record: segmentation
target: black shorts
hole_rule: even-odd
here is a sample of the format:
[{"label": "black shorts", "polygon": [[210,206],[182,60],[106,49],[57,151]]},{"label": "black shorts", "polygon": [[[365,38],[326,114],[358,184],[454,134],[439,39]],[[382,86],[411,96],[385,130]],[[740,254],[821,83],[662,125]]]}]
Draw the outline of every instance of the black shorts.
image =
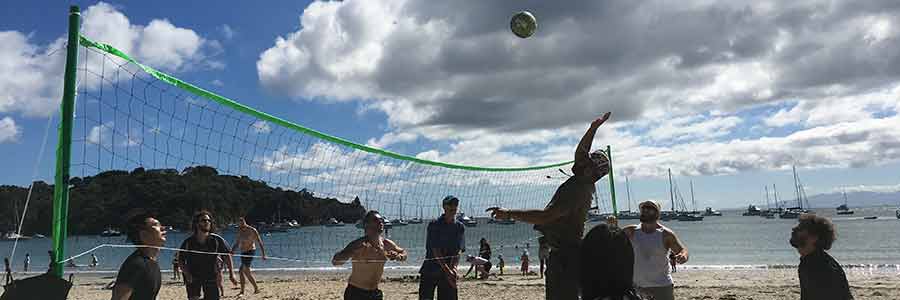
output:
[{"label": "black shorts", "polygon": [[241,262],[242,266],[245,266],[250,267],[252,263],[253,259],[253,256],[255,256],[255,249],[247,251],[241,253],[241,254],[246,256],[241,256]]},{"label": "black shorts", "polygon": [[201,279],[196,278],[189,284],[185,284],[187,295],[189,299],[199,299],[202,291],[203,297],[202,299],[207,300],[219,300],[221,295],[219,293],[218,285],[216,279]]},{"label": "black shorts", "polygon": [[384,297],[382,291],[377,289],[375,290],[367,290],[356,287],[348,284],[347,288],[345,289],[344,296],[344,300],[382,300]]}]

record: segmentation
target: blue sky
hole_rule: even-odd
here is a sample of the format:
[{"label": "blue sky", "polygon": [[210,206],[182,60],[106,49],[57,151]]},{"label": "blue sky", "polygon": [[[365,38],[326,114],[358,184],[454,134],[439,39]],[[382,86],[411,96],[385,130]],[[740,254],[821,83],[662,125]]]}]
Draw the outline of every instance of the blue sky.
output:
[{"label": "blue sky", "polygon": [[[763,185],[777,184],[784,196],[793,184],[789,166],[796,163],[810,194],[830,192],[843,185],[858,190],[894,191],[900,189],[900,154],[896,150],[900,137],[895,131],[900,99],[900,58],[889,54],[900,45],[900,13],[890,14],[890,0],[859,8],[840,0],[825,8],[812,4],[792,6],[777,2],[716,3],[690,2],[679,5],[653,1],[640,4],[618,1],[600,4],[561,5],[530,0],[511,3],[454,2],[450,3],[399,0],[380,2],[345,1],[313,4],[303,1],[236,2],[218,5],[191,1],[115,2],[74,1],[83,9],[122,15],[146,36],[162,21],[201,39],[180,56],[146,52],[141,61],[186,61],[190,66],[155,66],[180,78],[266,112],[336,136],[422,158],[473,165],[522,166],[566,160],[587,124],[604,111],[613,111],[613,120],[599,131],[595,147],[609,143],[616,149],[617,181],[629,175],[636,198],[668,199],[665,170],[672,167],[682,189],[693,179],[701,206],[738,207],[763,199]],[[30,180],[51,106],[35,104],[43,94],[29,94],[30,83],[0,78],[0,151],[4,156],[0,184],[26,185]],[[3,5],[0,41],[30,51],[0,50],[0,58],[14,63],[0,67],[0,77],[34,70],[35,76],[49,80],[43,60],[66,30],[67,5],[19,0]],[[539,17],[539,31],[531,39],[516,39],[507,29],[509,15],[525,8]],[[50,179],[56,130],[52,131],[37,179]],[[61,85],[48,83],[34,90],[52,90]],[[823,19],[805,18],[797,14],[816,14]],[[95,20],[91,28],[101,28],[104,20]],[[751,13],[736,14],[746,7]]]}]

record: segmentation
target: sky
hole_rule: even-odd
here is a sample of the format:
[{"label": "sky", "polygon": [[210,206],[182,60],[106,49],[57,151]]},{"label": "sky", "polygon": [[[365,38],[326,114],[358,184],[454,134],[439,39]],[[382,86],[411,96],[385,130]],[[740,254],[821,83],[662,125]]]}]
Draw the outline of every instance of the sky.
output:
[{"label": "sky", "polygon": [[[498,1],[350,0],[329,2],[267,1],[265,5],[244,1],[215,4],[187,1],[69,2],[82,8],[83,35],[113,45],[148,65],[281,118],[349,140],[425,159],[469,165],[519,167],[570,160],[579,138],[593,119],[610,110],[612,119],[599,129],[593,147],[613,145],[618,194],[623,195],[625,176],[630,180],[633,199],[668,199],[667,169],[683,187],[693,180],[698,206],[740,207],[764,201],[763,186],[775,184],[786,192],[793,187],[791,168],[795,164],[809,195],[839,191],[900,191],[900,44],[900,1]],[[26,185],[33,179],[52,179],[55,131],[51,129],[44,156],[38,156],[50,116],[58,120],[68,5],[45,1],[5,2],[0,25],[0,154],[3,158],[0,184]],[[535,36],[521,40],[509,31],[509,18],[521,9],[532,12],[539,22]]]}]

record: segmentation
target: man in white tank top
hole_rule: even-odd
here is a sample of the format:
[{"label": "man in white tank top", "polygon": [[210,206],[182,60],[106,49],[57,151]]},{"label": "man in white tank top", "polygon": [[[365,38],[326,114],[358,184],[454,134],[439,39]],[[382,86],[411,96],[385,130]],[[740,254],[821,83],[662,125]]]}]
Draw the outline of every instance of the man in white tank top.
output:
[{"label": "man in white tank top", "polygon": [[654,201],[644,201],[639,206],[641,213],[640,217],[641,225],[629,225],[623,229],[631,241],[634,252],[634,283],[639,289],[642,294],[657,300],[674,300],[674,284],[671,276],[672,264],[669,257],[671,253],[675,263],[682,264],[688,262],[688,250],[672,230],[659,224],[661,206]]}]

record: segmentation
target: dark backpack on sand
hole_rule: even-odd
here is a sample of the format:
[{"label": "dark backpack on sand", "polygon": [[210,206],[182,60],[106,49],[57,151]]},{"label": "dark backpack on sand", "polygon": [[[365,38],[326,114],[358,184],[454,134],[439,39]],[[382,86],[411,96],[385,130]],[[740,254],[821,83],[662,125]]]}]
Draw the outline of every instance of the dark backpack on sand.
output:
[{"label": "dark backpack on sand", "polygon": [[40,275],[28,278],[16,280],[9,285],[5,286],[4,293],[0,296],[0,300],[28,300],[32,299],[39,300],[65,300],[72,285],[72,283],[53,275],[45,273]]},{"label": "dark backpack on sand", "polygon": [[603,299],[618,300],[640,300],[641,298],[635,290],[633,280],[634,254],[630,240],[620,228],[601,223],[590,230],[582,242],[581,277],[582,299],[589,300],[599,300]]}]

